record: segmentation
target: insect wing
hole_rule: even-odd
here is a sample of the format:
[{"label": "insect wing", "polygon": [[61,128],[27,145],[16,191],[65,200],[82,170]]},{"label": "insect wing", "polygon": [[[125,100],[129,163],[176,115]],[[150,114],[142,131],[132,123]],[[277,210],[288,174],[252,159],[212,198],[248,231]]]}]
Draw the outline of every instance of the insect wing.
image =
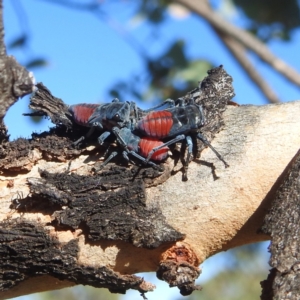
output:
[{"label": "insect wing", "polygon": [[137,129],[144,135],[149,137],[158,138],[162,138],[167,137],[173,125],[173,117],[172,112],[167,110],[162,110],[164,111],[157,111],[151,112],[141,119],[137,124]]},{"label": "insect wing", "polygon": [[95,111],[99,106],[99,104],[91,104],[84,103],[80,104],[72,105],[69,107],[69,113],[70,111],[72,115],[75,122],[78,124],[82,126],[89,126],[89,119],[93,114]]}]

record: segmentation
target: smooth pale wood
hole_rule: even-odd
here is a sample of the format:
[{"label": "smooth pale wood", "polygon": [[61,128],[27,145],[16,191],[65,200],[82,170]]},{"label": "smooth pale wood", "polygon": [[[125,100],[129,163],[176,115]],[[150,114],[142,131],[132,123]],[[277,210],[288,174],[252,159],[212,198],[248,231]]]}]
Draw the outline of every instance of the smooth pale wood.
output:
[{"label": "smooth pale wood", "polygon": [[[169,224],[180,231],[186,234],[185,242],[191,246],[201,262],[206,258],[220,251],[229,249],[236,246],[268,239],[265,235],[257,234],[257,230],[260,226],[263,218],[272,200],[272,195],[270,191],[285,168],[299,149],[300,143],[300,101],[281,104],[275,104],[263,106],[229,106],[224,115],[225,121],[225,128],[215,138],[212,144],[224,157],[231,167],[225,169],[223,163],[217,159],[211,150],[207,149],[203,151],[200,159],[191,162],[188,173],[189,180],[183,183],[181,171],[162,184],[147,189],[147,205],[158,202]],[[92,246],[85,243],[83,235],[78,231],[74,233],[68,232],[55,232],[53,227],[48,227],[50,233],[57,235],[62,243],[74,238],[79,238],[80,252],[78,259],[78,263],[96,267],[106,265],[117,271],[124,273],[132,273],[150,271],[155,271],[160,258],[160,254],[165,250],[163,246],[154,250],[141,249],[122,242],[110,242],[104,241]],[[18,193],[23,193],[25,197],[30,192],[26,183],[26,177],[39,177],[38,168],[54,172],[65,171],[68,166],[68,162],[61,163],[47,162],[41,159],[40,155],[37,151],[32,159],[36,161],[28,174],[24,174],[14,177],[14,188],[8,188],[7,183],[10,177],[0,176],[0,220],[21,216],[10,209],[11,199],[18,197]],[[48,223],[51,217],[40,214],[25,213],[21,217],[35,220],[42,224]],[[79,171],[87,166],[84,162],[87,156],[82,156],[73,163]],[[170,158],[167,163],[172,166],[173,162]],[[219,179],[214,179],[213,172],[217,175]],[[56,288],[49,285],[47,289]],[[66,281],[66,286],[71,284]]]},{"label": "smooth pale wood", "polygon": [[[211,150],[207,149],[202,153],[201,160],[190,164],[188,182],[181,182],[181,174],[178,174],[160,186],[147,190],[148,201],[160,201],[161,207],[169,223],[177,229],[186,233],[187,237],[185,241],[191,245],[201,261],[217,252],[241,245],[267,239],[268,237],[256,233],[273,197],[266,197],[276,181],[300,147],[300,101],[274,105],[229,107],[225,114],[226,128],[215,137],[213,145],[219,152],[223,154],[230,167],[225,169],[223,164],[215,156]],[[215,172],[219,178],[214,180],[211,167],[203,164],[205,162],[212,162],[216,168]]]}]

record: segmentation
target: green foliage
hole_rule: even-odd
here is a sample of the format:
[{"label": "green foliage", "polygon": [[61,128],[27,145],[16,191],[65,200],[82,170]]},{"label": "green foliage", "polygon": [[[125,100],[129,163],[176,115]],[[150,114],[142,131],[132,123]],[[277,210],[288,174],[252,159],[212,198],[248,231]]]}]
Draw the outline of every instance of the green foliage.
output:
[{"label": "green foliage", "polygon": [[[70,288],[66,288],[59,290],[51,291],[47,292],[39,293],[37,299],[42,300],[53,300],[62,299],[75,300],[84,299],[95,300],[104,299],[115,300],[119,299],[120,296],[118,294],[114,294],[110,293],[107,289],[99,288],[95,288],[88,286],[84,286],[80,285]],[[34,300],[34,296],[33,299],[31,300]]]},{"label": "green foliage", "polygon": [[137,15],[139,15],[146,19],[151,23],[157,25],[161,23],[165,20],[166,14],[167,3],[171,1],[161,0],[142,0],[144,1],[140,1],[140,5],[138,7],[137,11]]},{"label": "green foliage", "polygon": [[[146,80],[142,81],[142,76],[136,75],[126,81],[120,81],[111,88],[110,93],[113,97],[119,97],[126,92],[127,93],[131,93],[136,98],[140,100],[166,99],[171,98],[176,99],[195,87],[195,83],[203,78],[207,75],[207,70],[214,66],[207,61],[199,59],[197,60],[190,60],[187,55],[184,40],[176,40],[160,55],[152,59],[148,58],[145,62],[145,68],[148,76]],[[146,87],[144,91],[140,89],[141,84]]]},{"label": "green foliage", "polygon": [[280,0],[254,0],[250,1],[246,0],[233,0],[234,4],[243,10],[244,14],[250,19],[251,23],[249,30],[250,30],[264,40],[268,40],[274,37],[280,38],[283,40],[289,40],[291,30],[296,28],[300,26],[300,14],[299,1],[295,0],[288,0],[284,1]]},{"label": "green foliage", "polygon": [[[122,95],[130,93],[136,100],[140,100],[154,101],[158,99],[163,100],[169,98],[176,99],[195,87],[195,83],[203,78],[207,75],[207,70],[215,66],[203,59],[190,60],[187,54],[185,43],[182,39],[178,39],[171,44],[159,55],[155,57],[149,57],[148,53],[143,53],[144,58],[144,71],[143,75],[136,74],[128,79],[119,81],[110,88],[109,92],[111,96],[123,99]],[[135,17],[141,17],[146,20],[155,25],[159,25],[163,23],[167,15],[166,13],[168,5],[173,1],[163,0],[143,0],[138,7]]]},{"label": "green foliage", "polygon": [[257,272],[251,273],[246,272],[242,272],[239,270],[229,270],[231,271],[221,272],[212,280],[208,282],[203,286],[203,290],[198,292],[191,296],[185,300],[194,300],[198,299],[205,300],[217,299],[228,300],[250,300],[259,299],[261,292],[260,282],[266,278],[266,275]]},{"label": "green foliage", "polygon": [[28,40],[28,36],[26,34],[22,34],[16,38],[8,44],[8,48],[11,49],[20,48],[25,46]]},{"label": "green foliage", "polygon": [[48,65],[48,61],[46,59],[42,58],[35,58],[33,59],[28,61],[25,65],[25,66],[27,69],[31,69],[41,67],[46,66]]},{"label": "green foliage", "polygon": [[[25,52],[25,48],[28,47],[29,40],[29,36],[26,34],[22,34],[16,38],[9,43],[8,45],[8,49],[14,49],[19,48],[24,50]],[[33,58],[29,58],[27,62],[23,63],[24,66],[28,69],[33,70],[31,69],[37,68],[44,67],[48,65],[48,61],[45,58],[41,57],[34,56]]]},{"label": "green foliage", "polygon": [[159,5],[159,1],[153,1],[143,0],[145,1],[141,1],[141,4],[139,8],[139,14],[140,14],[145,17],[152,23],[156,24],[162,22],[164,18],[165,8]]},{"label": "green foliage", "polygon": [[[182,39],[175,40],[163,50],[161,54],[155,57],[150,56],[146,49],[140,48],[139,53],[144,62],[144,68],[141,73],[134,74],[129,78],[121,79],[117,82],[109,89],[109,93],[114,97],[123,99],[122,95],[128,95],[134,99],[131,100],[147,100],[151,101],[159,99],[176,98],[195,86],[195,82],[199,81],[206,75],[206,71],[214,66],[208,61],[200,57],[191,59],[187,54],[185,43]],[[255,0],[251,1],[245,0],[231,0],[231,3],[243,11],[245,17],[248,18],[249,23],[248,30],[262,39],[267,41],[273,38],[279,38],[283,40],[289,40],[291,37],[291,31],[300,26],[300,14],[299,1],[295,0],[288,0],[284,1],[280,0]],[[174,2],[170,0],[142,0],[135,3],[137,4],[132,19],[137,18],[145,20],[154,25],[157,31],[158,26],[163,26],[168,17],[168,5]],[[32,55],[33,58],[24,63],[25,67],[31,69],[45,67],[48,63],[46,59]],[[29,37],[27,33],[23,33],[9,44],[9,48],[25,48],[28,44]],[[93,8],[102,7],[105,3],[95,4]],[[76,1],[70,1],[71,4]]]}]

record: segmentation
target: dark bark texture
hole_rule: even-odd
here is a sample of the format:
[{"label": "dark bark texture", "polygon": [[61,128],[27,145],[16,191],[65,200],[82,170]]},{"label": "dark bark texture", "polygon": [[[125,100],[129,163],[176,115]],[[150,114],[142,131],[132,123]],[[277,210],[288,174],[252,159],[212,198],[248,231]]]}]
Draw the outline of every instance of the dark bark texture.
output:
[{"label": "dark bark texture", "polygon": [[273,268],[270,273],[267,279],[261,283],[263,289],[261,299],[264,300],[274,299],[297,300],[300,298],[300,277],[299,273],[300,259],[299,237],[300,229],[300,150],[289,165],[283,175],[283,181],[275,196],[272,208],[265,218],[264,224],[262,228],[263,232],[271,235],[271,242],[270,249],[271,255],[270,264]]},{"label": "dark bark texture", "polygon": [[[52,224],[58,228],[71,228],[72,230],[80,228],[86,233],[87,240],[94,241],[98,241],[103,239],[110,240],[120,240],[131,243],[138,247],[155,248],[166,242],[176,241],[181,239],[185,236],[170,227],[166,222],[158,205],[147,209],[145,201],[145,185],[142,178],[151,177],[152,173],[148,174],[147,169],[135,177],[136,170],[118,167],[94,176],[83,176],[75,174],[51,174],[45,171],[41,173],[41,179],[33,178],[28,178],[31,194],[31,199],[23,199],[21,203],[24,203],[24,208],[27,212],[30,211],[28,201],[34,211],[39,210],[40,199],[44,198],[43,205],[54,210],[53,215],[54,220]],[[62,209],[63,206],[67,206],[67,208]]]},{"label": "dark bark texture", "polygon": [[[81,229],[87,243],[93,244],[102,240],[119,241],[132,244],[137,247],[153,248],[183,239],[184,235],[169,225],[158,205],[147,206],[145,188],[167,180],[172,174],[167,168],[162,172],[150,168],[124,167],[121,160],[116,160],[100,172],[94,175],[91,169],[88,175],[77,174],[68,170],[62,173],[51,173],[45,170],[40,170],[40,177],[26,179],[31,193],[25,197],[21,194],[11,203],[11,208],[19,212],[38,212],[51,216],[50,227],[58,231],[66,229],[74,233],[76,229]],[[31,140],[21,139],[10,142],[3,119],[9,107],[22,97],[32,92],[34,87],[34,77],[12,57],[6,55],[2,14],[3,8],[0,0],[0,171],[2,175],[15,175],[28,173],[39,159],[54,162],[63,162],[75,159],[83,154],[93,155],[106,149],[97,148],[91,151],[84,147],[74,148],[72,143],[85,134],[87,129],[74,123],[68,111],[68,107],[61,99],[55,98],[43,84],[37,84],[37,90],[31,99],[30,107],[36,111],[32,115],[47,116],[57,126],[42,134],[33,134]],[[77,238],[63,244],[41,223],[20,218],[12,220],[8,218],[0,223],[0,293],[8,290],[29,278],[45,274],[75,283],[107,288],[113,292],[124,293],[129,289],[135,289],[143,293],[154,288],[135,275],[123,275],[106,267],[95,268],[78,264],[79,243]],[[300,154],[298,153],[283,175],[283,182],[277,193],[273,207],[266,218],[262,231],[273,236],[270,248],[272,255],[270,264],[273,268],[267,280],[262,283],[263,290],[261,299],[299,299],[300,290],[299,261],[299,240]],[[207,121],[200,131],[210,140],[224,127],[222,115],[233,96],[232,79],[221,66],[208,72],[208,76],[192,91],[183,97],[186,101],[191,98],[202,106]],[[194,284],[200,273],[196,260],[190,259],[193,255],[185,247],[175,246],[171,254],[159,263],[157,274],[159,278],[166,281],[172,286],[178,286],[184,296],[200,288]],[[205,146],[200,141],[194,152],[198,157]],[[181,154],[175,149],[172,156],[178,160]],[[97,133],[87,143],[94,140]]]},{"label": "dark bark texture", "polygon": [[[91,168],[87,175],[80,175],[70,170],[63,173],[50,173],[45,170],[40,170],[40,178],[27,178],[31,190],[28,196],[19,195],[11,204],[11,208],[19,212],[38,212],[50,215],[52,220],[49,224],[57,230],[72,230],[81,229],[88,243],[104,240],[128,242],[137,247],[153,248],[183,239],[184,235],[168,225],[158,204],[146,205],[145,188],[166,180],[171,176],[171,172],[167,167],[163,172],[150,168],[134,166],[130,168],[122,166],[123,162],[119,158],[118,165],[111,163],[102,171],[95,174]],[[107,287],[112,291],[124,292],[127,288],[133,288],[142,292],[151,289],[139,277],[120,275],[106,269],[97,270],[76,266],[76,241],[65,245],[63,249],[56,249],[54,240],[39,225],[20,221],[14,222],[8,220],[1,224],[1,239],[2,254],[0,260],[0,265],[9,260],[4,269],[4,275],[1,279],[0,286],[2,290],[8,289],[28,277],[37,274],[48,274],[60,279],[66,279],[78,283],[101,287]],[[2,143],[0,150],[0,167],[3,174],[27,173],[41,156],[46,161],[62,162],[78,158],[82,154],[94,154],[106,150],[111,146],[106,144],[103,148],[96,147],[91,151],[82,146],[75,148],[72,143],[85,134],[87,129],[74,123],[66,105],[61,99],[54,97],[46,87],[40,83],[31,98],[30,106],[35,112],[31,115],[48,116],[56,126],[43,134],[33,134],[31,140],[21,139],[8,143]],[[192,91],[183,98],[187,100],[191,98],[202,105],[206,120],[206,124],[200,131],[210,139],[223,127],[222,115],[233,96],[232,79],[221,66],[208,72],[208,76]],[[158,272],[159,277],[169,282],[170,286],[178,286],[182,294],[186,295],[199,288],[193,283],[201,271],[183,258],[178,262],[166,260],[160,264]],[[24,259],[24,253],[28,253],[26,258],[30,267],[25,267],[18,261]],[[94,143],[98,133],[96,132],[85,144]],[[62,261],[69,261],[67,270],[63,268]],[[181,256],[182,249],[177,249],[176,256]],[[36,267],[32,267],[37,256],[39,257]],[[198,153],[204,148],[200,143]],[[42,156],[33,154],[38,150]],[[181,157],[179,151],[176,156]]]},{"label": "dark bark texture", "polygon": [[29,73],[26,69],[17,62],[14,57],[6,55],[6,48],[4,42],[4,36],[3,13],[3,5],[1,0],[0,2],[0,75],[0,119],[0,143],[8,141],[7,129],[4,123],[3,124],[3,119],[9,107],[13,105],[19,98],[25,96],[33,91],[34,84],[34,80],[33,75]]},{"label": "dark bark texture", "polygon": [[106,267],[95,269],[90,267],[80,266],[77,263],[78,245],[76,239],[62,246],[52,237],[50,237],[48,232],[41,226],[18,220],[16,221],[11,221],[0,224],[0,252],[1,258],[0,289],[1,291],[9,289],[27,278],[39,275],[46,274],[51,275],[61,280],[69,280],[79,284],[90,285],[108,288],[111,292],[124,293],[128,289],[137,289],[143,292],[143,279],[133,275],[122,275],[113,271]]}]

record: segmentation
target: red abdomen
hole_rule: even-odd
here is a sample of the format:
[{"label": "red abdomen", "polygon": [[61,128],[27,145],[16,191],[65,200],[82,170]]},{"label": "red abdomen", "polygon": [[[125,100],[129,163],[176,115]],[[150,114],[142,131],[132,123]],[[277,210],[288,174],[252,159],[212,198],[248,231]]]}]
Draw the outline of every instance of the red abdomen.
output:
[{"label": "red abdomen", "polygon": [[173,125],[173,122],[172,113],[168,111],[164,110],[162,111],[155,111],[148,114],[140,120],[137,124],[137,129],[143,133],[145,135],[151,137],[162,138],[167,137]]},{"label": "red abdomen", "polygon": [[88,121],[90,117],[99,106],[99,104],[88,104],[82,103],[84,104],[71,105],[69,108],[69,110],[72,114],[75,122],[80,125],[85,126],[89,126]]},{"label": "red abdomen", "polygon": [[[152,138],[146,137],[142,138],[141,139],[139,145],[140,148],[139,151],[142,156],[146,158],[152,149],[157,147],[163,144],[163,142]],[[168,152],[169,148],[166,146],[164,146],[164,147],[155,152],[150,159],[160,161],[164,159],[168,156]]]}]

